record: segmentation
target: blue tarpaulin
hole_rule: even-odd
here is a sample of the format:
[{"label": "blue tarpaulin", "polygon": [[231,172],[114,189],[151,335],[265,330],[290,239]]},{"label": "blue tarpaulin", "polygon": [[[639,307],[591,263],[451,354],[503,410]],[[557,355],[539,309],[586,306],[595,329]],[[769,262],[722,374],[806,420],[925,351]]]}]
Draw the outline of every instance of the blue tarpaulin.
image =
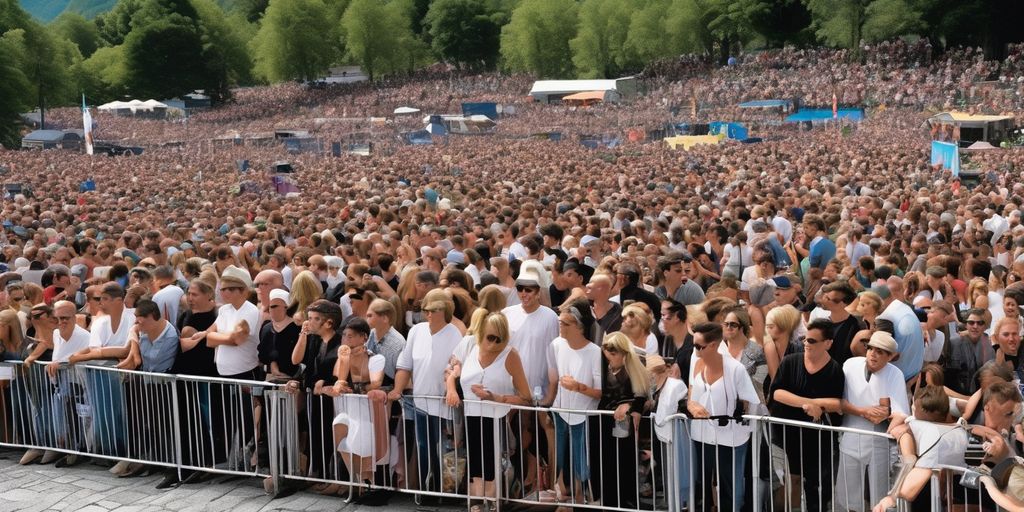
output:
[{"label": "blue tarpaulin", "polygon": [[739,123],[723,122],[711,122],[709,125],[709,134],[719,134],[726,135],[728,138],[736,140],[743,140],[748,138],[748,132],[746,128]]},{"label": "blue tarpaulin", "polygon": [[[830,108],[812,109],[803,109],[786,117],[785,122],[800,122],[804,121],[819,122],[825,122],[833,119],[833,114]],[[864,119],[864,110],[852,108],[839,108],[837,114],[839,119],[848,119],[854,121],[860,121]]]},{"label": "blue tarpaulin", "polygon": [[947,169],[951,170],[954,176],[958,176],[960,171],[960,166],[959,149],[957,144],[953,143],[937,141],[932,141],[931,165],[941,165],[943,169]]},{"label": "blue tarpaulin", "polygon": [[80,183],[79,192],[96,191],[96,185],[95,181],[90,178]]},{"label": "blue tarpaulin", "polygon": [[462,112],[464,116],[479,115],[483,115],[493,120],[498,120],[497,104],[492,102],[480,102],[478,103],[462,103]]}]

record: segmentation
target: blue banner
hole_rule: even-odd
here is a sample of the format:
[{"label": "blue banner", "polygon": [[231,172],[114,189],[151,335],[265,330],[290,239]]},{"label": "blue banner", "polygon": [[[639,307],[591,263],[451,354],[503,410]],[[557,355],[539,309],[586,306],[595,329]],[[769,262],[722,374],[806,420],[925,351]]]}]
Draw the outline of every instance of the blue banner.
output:
[{"label": "blue banner", "polygon": [[953,176],[958,176],[960,171],[960,164],[959,149],[957,144],[953,143],[937,141],[932,141],[931,165],[941,165],[943,169],[948,169],[952,171]]}]

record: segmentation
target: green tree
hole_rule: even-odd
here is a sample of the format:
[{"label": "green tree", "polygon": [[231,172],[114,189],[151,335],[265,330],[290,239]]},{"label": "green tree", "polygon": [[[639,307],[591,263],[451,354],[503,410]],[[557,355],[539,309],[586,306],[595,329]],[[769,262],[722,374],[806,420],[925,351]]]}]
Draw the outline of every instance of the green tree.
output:
[{"label": "green tree", "polygon": [[230,88],[240,83],[252,83],[252,60],[248,52],[245,31],[247,27],[229,19],[221,8],[211,0],[191,0],[198,16],[202,45],[203,62],[207,71],[206,75],[212,79],[205,89],[214,101],[224,101],[230,94]]},{"label": "green tree", "polygon": [[124,55],[127,68],[126,85],[132,95],[147,98],[163,98],[177,96],[211,85],[211,79],[206,74],[207,70],[203,61],[203,44],[199,30],[195,22],[179,15],[173,14],[145,25],[134,27],[125,40]]},{"label": "green tree", "polygon": [[438,0],[432,3],[424,20],[434,53],[440,58],[463,67],[474,69],[494,67],[498,58],[500,43],[500,24],[504,14],[490,9],[485,0]]},{"label": "green tree", "polygon": [[510,22],[501,29],[501,53],[506,68],[515,71],[529,71],[541,77],[566,77],[572,75],[574,68],[569,41],[575,38],[577,30],[577,5],[573,0],[523,0],[512,12]]},{"label": "green tree", "polygon": [[584,0],[578,12],[578,29],[576,37],[570,41],[573,62],[580,77],[587,78],[603,78],[616,77],[630,64],[625,47],[630,24],[631,7],[621,0]]},{"label": "green tree", "polygon": [[341,25],[345,40],[346,56],[359,64],[362,70],[371,80],[385,74],[411,69],[415,67],[423,50],[423,43],[416,38],[412,30],[412,21],[408,14],[408,9],[400,2],[394,1],[383,4],[378,0],[352,0],[341,19]]},{"label": "green tree", "polygon": [[700,53],[711,49],[713,45],[713,36],[707,26],[706,11],[696,0],[672,0],[671,8],[665,15],[665,29],[669,47],[674,54],[693,53]]},{"label": "green tree", "polygon": [[0,35],[12,29],[19,28],[24,28],[29,24],[30,17],[22,8],[17,0],[0,0]]},{"label": "green tree", "polygon": [[855,55],[859,55],[862,41],[873,42],[922,30],[921,13],[909,0],[806,0],[818,37],[827,44],[852,49]]},{"label": "green tree", "polygon": [[104,103],[122,98],[127,92],[126,88],[128,71],[125,62],[123,46],[101,47],[87,59],[83,61],[80,67],[80,82],[83,92],[91,103]]},{"label": "green tree", "polygon": [[323,76],[336,56],[336,43],[324,40],[324,35],[330,33],[333,22],[329,18],[327,8],[322,0],[271,0],[264,15],[259,31],[250,43],[255,64],[256,73],[272,83],[292,79],[312,80]]},{"label": "green tree", "polygon": [[83,58],[88,58],[101,46],[102,40],[97,26],[87,20],[79,14],[71,12],[64,12],[51,23],[50,27],[53,32],[60,37],[69,40],[76,45]]},{"label": "green tree", "polygon": [[20,137],[21,125],[19,114],[27,109],[29,104],[27,92],[30,88],[29,82],[19,65],[25,60],[19,34],[15,34],[11,31],[7,31],[0,39],[0,76],[4,76],[0,83],[0,144],[8,148],[16,148],[20,146]]},{"label": "green tree", "polygon": [[101,36],[110,46],[116,46],[122,44],[125,38],[132,29],[131,22],[134,15],[143,5],[144,0],[120,0],[111,10],[95,18],[94,23],[96,24]]},{"label": "green tree", "polygon": [[645,5],[634,11],[629,21],[629,28],[623,50],[631,61],[645,63],[670,56],[673,52],[666,26],[665,16],[671,6],[671,0],[648,0]]}]

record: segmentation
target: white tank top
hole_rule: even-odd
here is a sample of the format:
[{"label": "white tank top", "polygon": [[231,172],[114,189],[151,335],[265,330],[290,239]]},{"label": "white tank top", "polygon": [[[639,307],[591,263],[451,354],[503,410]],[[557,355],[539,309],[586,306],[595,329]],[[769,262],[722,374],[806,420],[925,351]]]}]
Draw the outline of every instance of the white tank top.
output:
[{"label": "white tank top", "polygon": [[477,395],[472,392],[472,386],[479,384],[496,395],[510,395],[515,393],[511,375],[506,368],[506,362],[508,355],[512,349],[509,344],[495,359],[492,363],[485,368],[481,366],[479,359],[479,347],[474,344],[467,354],[463,362],[460,382],[465,400],[464,407],[466,416],[480,416],[492,418],[503,418],[509,411],[509,407],[495,402],[481,402]]}]

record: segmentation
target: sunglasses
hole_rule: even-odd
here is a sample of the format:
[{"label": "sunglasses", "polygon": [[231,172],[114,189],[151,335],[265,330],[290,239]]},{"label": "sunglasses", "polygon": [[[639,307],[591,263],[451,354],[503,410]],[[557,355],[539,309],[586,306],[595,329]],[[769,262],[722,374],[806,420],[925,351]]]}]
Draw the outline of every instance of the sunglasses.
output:
[{"label": "sunglasses", "polygon": [[741,324],[738,322],[734,322],[728,321],[721,324],[726,328],[737,329],[741,327]]},{"label": "sunglasses", "polygon": [[524,292],[535,293],[540,290],[539,289],[539,288],[524,286],[518,285],[516,287],[517,292],[523,293]]},{"label": "sunglasses", "polygon": [[965,323],[968,325],[984,325],[985,322],[981,320],[967,320]]},{"label": "sunglasses", "polygon": [[602,346],[602,350],[608,353],[609,354],[618,354],[620,353],[618,349],[616,347],[612,346]]},{"label": "sunglasses", "polygon": [[489,342],[495,344],[501,344],[502,342],[501,338],[498,336],[493,334],[485,335],[485,339]]},{"label": "sunglasses", "polygon": [[20,297],[16,297],[13,296],[9,297],[10,302],[11,301],[20,302],[25,300],[26,299],[24,296]]},{"label": "sunglasses", "polygon": [[804,336],[806,337],[803,337],[802,341],[807,344],[813,345],[823,341],[815,338]]},{"label": "sunglasses", "polygon": [[276,309],[284,307],[281,305],[272,305],[268,307],[270,308],[268,309]]},{"label": "sunglasses", "polygon": [[233,291],[240,291],[244,289],[243,287],[236,287],[232,286],[230,287],[222,287],[221,290],[222,292]]},{"label": "sunglasses", "polygon": [[38,320],[48,315],[44,311],[43,313],[39,313],[33,314],[31,316],[32,319],[37,320]]},{"label": "sunglasses", "polygon": [[711,346],[711,344],[708,344],[702,345],[694,343],[694,349],[699,352]]}]

